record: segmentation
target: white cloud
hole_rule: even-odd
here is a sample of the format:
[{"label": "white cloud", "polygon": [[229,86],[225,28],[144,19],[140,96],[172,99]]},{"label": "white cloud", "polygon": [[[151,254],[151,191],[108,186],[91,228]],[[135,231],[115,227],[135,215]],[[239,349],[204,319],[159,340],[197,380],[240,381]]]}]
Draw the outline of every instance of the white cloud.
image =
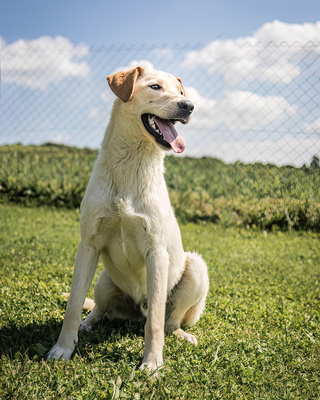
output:
[{"label": "white cloud", "polygon": [[312,134],[316,134],[320,135],[320,118],[317,119],[311,123],[308,123],[304,124],[303,128],[305,133]]},{"label": "white cloud", "polygon": [[75,45],[70,42],[69,39],[59,36],[53,38],[48,36],[44,36],[37,39],[28,41],[20,39],[11,44],[6,44],[2,38],[2,51],[2,78],[4,82],[13,83],[30,88],[44,90],[53,82],[59,82],[68,77],[77,77],[84,78],[89,74],[90,68],[87,62],[81,60],[89,53],[89,49],[85,44]]},{"label": "white cloud", "polygon": [[224,99],[217,104],[216,111],[217,115],[219,115],[219,122],[224,123],[228,127],[230,131],[234,131],[238,130],[242,131],[249,130],[261,130],[270,124],[280,120],[285,114],[292,115],[296,113],[296,108],[290,105],[284,97],[278,96],[262,96],[258,94],[247,91],[234,90],[227,93]]},{"label": "white cloud", "polygon": [[60,144],[64,144],[69,142],[71,138],[70,139],[70,135],[69,135],[64,132],[57,132],[50,141],[51,143]]},{"label": "white cloud", "polygon": [[246,162],[273,162],[277,164],[291,164],[300,165],[305,162],[309,162],[313,153],[320,150],[320,143],[316,145],[314,139],[305,137],[307,135],[295,136],[290,133],[281,134],[279,127],[297,113],[298,108],[289,104],[283,96],[264,96],[247,91],[236,90],[227,92],[224,98],[218,100],[202,97],[195,88],[187,87],[189,98],[195,103],[195,109],[193,117],[189,124],[185,126],[177,126],[178,131],[184,136],[187,145],[185,155],[194,156],[208,156],[220,158],[227,162],[234,162],[238,160]]},{"label": "white cloud", "polygon": [[315,43],[319,42],[320,32],[320,20],[315,23],[291,24],[285,23],[278,20],[273,20],[275,21],[266,23],[260,28],[255,32],[254,37],[259,41],[268,42],[272,41],[278,43],[285,42],[289,44],[297,43],[306,44],[309,42],[313,42]]},{"label": "white cloud", "polygon": [[261,130],[270,124],[279,123],[283,118],[294,115],[297,111],[297,107],[290,105],[284,97],[280,96],[264,96],[248,91],[235,90],[226,92],[224,98],[220,100],[202,97],[195,88],[186,88],[189,98],[195,103],[194,122],[202,129],[214,129],[223,123],[231,132],[237,132],[249,130]]},{"label": "white cloud", "polygon": [[[305,46],[310,51],[310,42],[319,42],[320,34],[320,21],[314,24],[310,23],[300,24],[290,24],[275,20],[275,21],[265,24],[251,36],[238,38],[233,40],[215,40],[211,42],[198,51],[192,51],[188,53],[184,61],[184,66],[194,69],[200,66],[205,67],[211,74],[216,73],[223,74],[226,79],[226,84],[232,87],[236,85],[244,79],[251,81],[257,80],[275,83],[281,82],[287,85],[300,75],[301,69],[298,64],[298,59],[292,60],[301,50],[301,46]],[[318,52],[319,46],[314,48]]]},{"label": "white cloud", "polygon": [[101,106],[91,108],[88,113],[88,117],[92,120],[99,124],[104,125],[106,125],[109,118],[112,110],[112,106],[115,99],[115,97],[111,91],[107,88],[106,87],[106,91],[101,94],[100,97],[101,102]]},{"label": "white cloud", "polygon": [[128,65],[124,66],[117,67],[116,70],[113,71],[113,73],[115,73],[119,71],[124,71],[129,70],[138,66],[140,66],[147,69],[154,70],[155,68],[153,64],[149,61],[144,59],[139,59],[141,60],[132,60]]}]

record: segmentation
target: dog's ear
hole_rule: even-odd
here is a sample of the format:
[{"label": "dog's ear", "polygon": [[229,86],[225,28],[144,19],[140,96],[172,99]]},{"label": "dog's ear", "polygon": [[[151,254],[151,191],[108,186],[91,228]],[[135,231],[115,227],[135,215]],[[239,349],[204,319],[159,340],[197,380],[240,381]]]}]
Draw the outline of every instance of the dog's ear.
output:
[{"label": "dog's ear", "polygon": [[117,73],[108,76],[107,79],[109,85],[114,94],[118,97],[124,102],[128,102],[131,98],[133,94],[134,90],[134,86],[137,79],[143,72],[144,68],[140,67],[136,67],[127,71],[121,71]]},{"label": "dog's ear", "polygon": [[185,96],[187,96],[186,93],[186,92],[182,83],[181,79],[178,77],[175,78],[179,81],[179,82],[181,86],[181,94]]}]

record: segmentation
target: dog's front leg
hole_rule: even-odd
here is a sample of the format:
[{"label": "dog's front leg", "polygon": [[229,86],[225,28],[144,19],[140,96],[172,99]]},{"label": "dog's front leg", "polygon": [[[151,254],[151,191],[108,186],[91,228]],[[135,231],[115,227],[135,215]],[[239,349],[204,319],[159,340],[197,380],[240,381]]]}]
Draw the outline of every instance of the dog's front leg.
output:
[{"label": "dog's front leg", "polygon": [[163,362],[164,331],[165,315],[165,310],[167,294],[167,286],[169,262],[169,257],[167,251],[163,248],[149,251],[146,259],[147,273],[148,307],[148,313],[145,328],[145,350],[141,368],[147,367],[149,370],[154,371],[162,366]]},{"label": "dog's front leg", "polygon": [[99,257],[99,252],[94,246],[85,244],[80,242],[76,258],[73,275],[70,295],[67,306],[64,320],[61,332],[58,341],[49,352],[47,358],[48,360],[52,358],[69,360],[70,359],[78,339],[78,331],[81,320],[81,312],[83,304],[93,278]]}]

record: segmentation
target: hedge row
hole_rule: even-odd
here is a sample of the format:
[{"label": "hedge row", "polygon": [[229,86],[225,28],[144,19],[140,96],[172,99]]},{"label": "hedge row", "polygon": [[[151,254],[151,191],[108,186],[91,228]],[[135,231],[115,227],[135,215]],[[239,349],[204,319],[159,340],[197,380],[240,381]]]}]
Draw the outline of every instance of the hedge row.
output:
[{"label": "hedge row", "polygon": [[[320,231],[320,169],[315,167],[294,168],[290,166],[278,167],[273,165],[255,164],[248,165],[240,163],[226,164],[219,160],[210,158],[199,159],[168,156],[166,160],[166,178],[172,202],[178,217],[184,221],[201,221],[219,222],[226,226],[235,225],[265,229],[300,229]],[[12,145],[14,146],[0,146],[0,201],[21,203],[25,205],[46,205],[60,207],[75,208],[79,206],[89,179],[97,152],[92,150],[53,145],[35,146]]]}]

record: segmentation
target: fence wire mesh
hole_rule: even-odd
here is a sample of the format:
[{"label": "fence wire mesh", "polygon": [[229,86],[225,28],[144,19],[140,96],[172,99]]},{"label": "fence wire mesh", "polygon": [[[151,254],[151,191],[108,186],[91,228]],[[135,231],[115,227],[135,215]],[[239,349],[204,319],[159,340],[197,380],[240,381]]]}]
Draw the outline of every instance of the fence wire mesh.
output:
[{"label": "fence wire mesh", "polygon": [[229,162],[240,160],[246,162],[272,162],[280,165],[291,164],[298,166],[310,163],[313,156],[320,154],[320,44],[257,43],[216,40],[204,46],[90,48],[84,45],[75,46],[63,38],[43,38],[28,43],[22,41],[4,47],[1,52],[1,129],[0,144],[17,142],[38,144],[46,142],[56,142],[83,147],[99,148],[114,98],[107,86],[105,78],[110,73],[139,64],[167,71],[181,77],[191,99],[196,105],[193,121],[187,126],[181,128],[187,143],[187,156],[213,156]]},{"label": "fence wire mesh", "polygon": [[[0,145],[17,143],[28,144],[58,143],[83,148],[99,149],[110,114],[114,98],[106,83],[106,76],[121,69],[127,69],[137,65],[167,71],[181,78],[189,96],[195,105],[194,116],[188,125],[179,127],[179,132],[184,136],[187,146],[184,155],[197,158],[206,157],[219,159],[228,164],[238,162],[272,164],[278,166],[291,165],[304,176],[292,181],[288,174],[280,176],[278,170],[269,166],[268,174],[273,182],[273,186],[251,193],[251,198],[293,197],[302,201],[314,201],[318,206],[320,196],[318,174],[311,174],[309,166],[318,168],[320,151],[320,43],[260,43],[251,38],[232,40],[215,40],[206,45],[119,47],[90,48],[84,44],[75,45],[65,38],[44,37],[31,41],[18,41],[10,45],[3,44],[1,50],[1,88]],[[246,196],[248,186],[258,186],[259,174],[250,175],[249,169],[235,181],[237,195]],[[224,187],[220,194],[208,191],[208,183],[203,183],[202,189],[209,192],[209,197],[218,198],[228,191],[228,180],[224,176],[221,183]],[[304,181],[306,185],[297,190],[298,182]],[[289,213],[284,210],[286,220],[290,222]],[[168,163],[177,169],[176,160]]]}]

